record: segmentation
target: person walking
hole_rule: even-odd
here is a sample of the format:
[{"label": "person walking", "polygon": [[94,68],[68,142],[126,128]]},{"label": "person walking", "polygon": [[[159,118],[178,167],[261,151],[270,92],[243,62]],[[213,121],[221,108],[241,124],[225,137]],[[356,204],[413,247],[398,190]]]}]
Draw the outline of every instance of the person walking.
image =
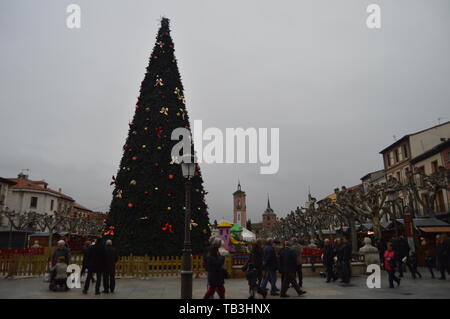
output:
[{"label": "person walking", "polygon": [[383,261],[384,259],[384,267],[388,274],[389,288],[394,288],[393,282],[395,281],[399,287],[400,281],[401,279],[395,276],[396,268],[397,264],[398,266],[397,260],[393,246],[391,242],[387,242],[387,250],[385,251]]},{"label": "person walking", "polygon": [[112,246],[112,240],[107,240],[105,250],[105,271],[103,274],[103,281],[104,293],[110,293],[108,292],[114,293],[115,289],[115,266],[119,258],[116,248]]},{"label": "person walking", "polygon": [[204,296],[204,299],[209,299],[213,297],[216,291],[221,299],[225,298],[224,276],[225,277],[223,268],[225,257],[219,254],[219,249],[222,244],[221,238],[214,238],[213,242],[209,252],[206,258],[206,265],[208,286],[207,290]]},{"label": "person walking", "polygon": [[257,239],[255,243],[253,244],[251,252],[250,259],[253,265],[257,272],[257,280],[258,286],[260,285],[262,280],[263,266],[262,257],[263,259],[263,240],[261,239]]},{"label": "person walking", "polygon": [[281,267],[280,267],[284,274],[281,288],[280,297],[291,297],[286,294],[290,284],[294,288],[299,296],[303,295],[306,292],[301,289],[296,280],[297,264],[297,255],[295,250],[291,248],[291,241],[285,241],[285,247],[280,251]]},{"label": "person walking", "polygon": [[83,293],[87,294],[89,287],[90,283],[92,279],[94,273],[96,276],[95,294],[98,295],[100,294],[101,279],[106,267],[106,252],[104,244],[102,239],[103,238],[99,237],[95,239],[95,244],[90,248],[88,253],[86,266],[88,270],[88,274],[84,286]]},{"label": "person walking", "polygon": [[417,276],[420,278],[422,278],[422,276],[418,270],[418,262],[416,253],[414,251],[410,251],[409,255],[407,258],[406,264],[411,273],[413,279],[416,279],[416,275]]},{"label": "person walking", "polygon": [[424,252],[425,262],[425,264],[429,271],[432,279],[436,279],[434,274],[433,269],[435,262],[435,248],[433,245],[429,244],[427,240],[424,237],[421,242],[421,246]]},{"label": "person walking", "polygon": [[326,276],[326,283],[329,283],[331,280],[336,281],[337,277],[334,271],[334,262],[335,252],[334,248],[331,243],[330,238],[329,240],[328,238],[324,240],[324,248],[322,257],[324,266],[325,266]]},{"label": "person walking", "polygon": [[277,296],[279,290],[276,286],[276,272],[278,269],[278,264],[276,255],[275,250],[273,246],[273,239],[269,237],[266,241],[266,244],[263,249],[263,269],[264,273],[260,288],[261,287],[264,291],[267,291],[267,284],[270,280],[271,286],[271,295]]},{"label": "person walking", "polygon": [[300,288],[303,286],[303,282],[302,263],[302,246],[301,246],[299,241],[297,238],[293,238],[292,241],[292,248],[295,252],[297,256],[297,269],[296,273],[298,281],[298,284]]}]

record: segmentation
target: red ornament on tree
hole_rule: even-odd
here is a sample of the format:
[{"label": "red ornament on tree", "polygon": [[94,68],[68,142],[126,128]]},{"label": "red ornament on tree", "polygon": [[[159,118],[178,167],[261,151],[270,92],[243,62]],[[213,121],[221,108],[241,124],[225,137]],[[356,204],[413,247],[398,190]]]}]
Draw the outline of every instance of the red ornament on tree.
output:
[{"label": "red ornament on tree", "polygon": [[163,132],[163,130],[161,126],[155,128],[157,137],[160,138]]},{"label": "red ornament on tree", "polygon": [[174,175],[173,174],[169,174],[168,177],[169,179],[173,179],[174,177]]},{"label": "red ornament on tree", "polygon": [[132,159],[134,161],[138,160],[137,159],[137,156],[133,156]]},{"label": "red ornament on tree", "polygon": [[155,167],[159,167],[160,164],[157,162],[153,165],[155,165]]},{"label": "red ornament on tree", "polygon": [[134,204],[132,203],[128,203],[127,207],[128,205],[128,208],[133,208],[134,206]]},{"label": "red ornament on tree", "polygon": [[171,233],[174,233],[172,225],[168,223],[167,222],[163,228],[162,226],[162,230],[164,231],[168,231],[167,230]]}]

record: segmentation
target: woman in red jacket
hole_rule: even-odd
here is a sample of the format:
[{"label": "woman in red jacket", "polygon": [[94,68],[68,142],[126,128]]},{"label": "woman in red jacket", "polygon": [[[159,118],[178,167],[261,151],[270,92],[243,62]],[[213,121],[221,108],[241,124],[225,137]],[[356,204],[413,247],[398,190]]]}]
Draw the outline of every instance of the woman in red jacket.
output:
[{"label": "woman in red jacket", "polygon": [[384,267],[387,272],[388,272],[389,278],[389,288],[394,288],[393,282],[395,281],[399,287],[400,283],[400,279],[399,278],[395,276],[396,266],[396,258],[392,243],[390,241],[387,245],[387,249],[384,253]]}]

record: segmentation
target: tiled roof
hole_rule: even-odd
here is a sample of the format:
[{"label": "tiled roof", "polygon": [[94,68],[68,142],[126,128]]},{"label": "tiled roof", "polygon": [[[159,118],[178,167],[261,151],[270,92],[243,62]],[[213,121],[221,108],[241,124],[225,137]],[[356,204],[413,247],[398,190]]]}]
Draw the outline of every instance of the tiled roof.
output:
[{"label": "tiled roof", "polygon": [[87,211],[91,212],[93,211],[89,209],[76,202],[73,204],[73,208],[75,209]]},{"label": "tiled roof", "polygon": [[401,139],[398,140],[386,147],[378,153],[382,154],[393,147],[399,144],[411,136],[419,134],[432,129],[449,124],[450,122],[450,121],[448,121],[446,122],[423,130],[413,133],[404,135]]},{"label": "tiled roof", "polygon": [[13,190],[30,190],[50,193],[62,198],[66,199],[70,201],[74,201],[75,200],[71,197],[61,192],[52,189],[47,187],[48,185],[49,184],[42,180],[40,181],[34,181],[24,178],[7,178],[7,180],[17,183],[10,188]]}]

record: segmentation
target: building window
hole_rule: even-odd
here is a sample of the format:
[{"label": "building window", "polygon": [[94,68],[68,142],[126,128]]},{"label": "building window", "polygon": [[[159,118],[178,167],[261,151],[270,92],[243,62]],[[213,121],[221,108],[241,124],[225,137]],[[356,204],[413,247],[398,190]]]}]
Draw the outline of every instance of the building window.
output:
[{"label": "building window", "polygon": [[405,159],[408,158],[408,154],[407,147],[406,145],[403,145],[403,155]]},{"label": "building window", "polygon": [[438,170],[438,164],[437,160],[435,161],[434,161],[431,163],[432,173],[436,173]]},{"label": "building window", "polygon": [[395,157],[395,162],[398,163],[399,161],[399,154],[398,149],[395,149],[394,153]]},{"label": "building window", "polygon": [[30,208],[37,208],[38,198],[36,197],[31,197]]},{"label": "building window", "polygon": [[438,194],[437,192],[436,200],[437,212],[442,213],[444,213],[446,211],[445,206],[445,204],[443,192],[442,190],[439,190]]},{"label": "building window", "polygon": [[54,205],[54,200],[51,200],[50,206],[50,210],[53,211]]},{"label": "building window", "polygon": [[389,153],[386,153],[385,156],[386,163],[387,167],[390,167],[391,165],[389,155]]},{"label": "building window", "polygon": [[401,177],[401,173],[399,170],[396,174],[397,178],[396,176],[398,182],[402,182]]}]

